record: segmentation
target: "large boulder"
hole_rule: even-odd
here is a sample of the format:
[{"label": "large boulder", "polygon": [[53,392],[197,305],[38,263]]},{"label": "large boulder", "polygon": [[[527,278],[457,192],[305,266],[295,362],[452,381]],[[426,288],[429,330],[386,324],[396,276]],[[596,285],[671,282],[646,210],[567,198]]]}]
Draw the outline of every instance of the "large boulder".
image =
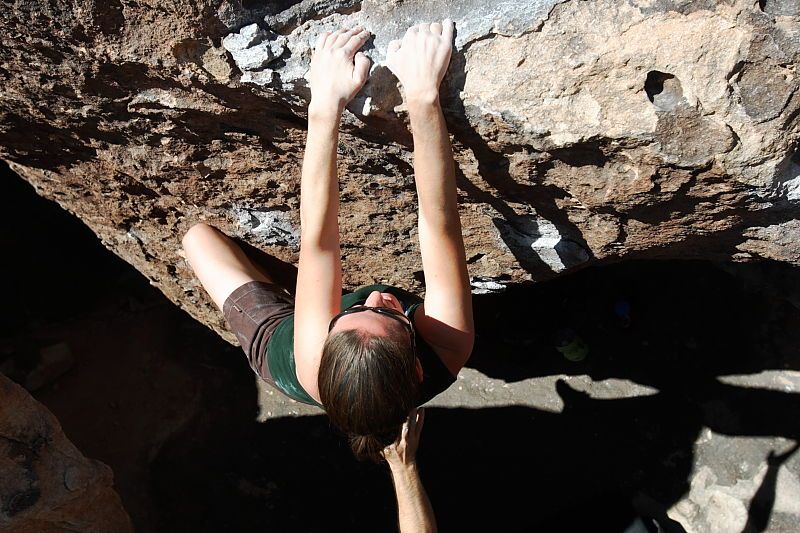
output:
[{"label": "large boulder", "polygon": [[126,532],[133,531],[131,523],[113,486],[113,476],[110,468],[104,464],[84,457],[66,437],[54,415],[21,388],[0,373],[0,474],[0,529],[21,533],[44,533],[68,531],[79,531],[89,533]]},{"label": "large boulder", "polygon": [[470,273],[478,289],[506,281],[543,280],[596,262],[649,257],[683,257],[744,261],[766,258],[800,265],[800,158],[797,149],[800,132],[800,6],[794,0],[598,0],[591,2],[549,0],[433,2],[417,0],[304,0],[298,3],[231,0],[136,2],[86,0],[17,1],[0,13],[3,29],[0,155],[44,196],[55,200],[90,226],[107,247],[139,269],[173,301],[235,343],[181,256],[180,237],[193,223],[203,220],[289,264],[297,260],[299,187],[309,93],[305,77],[315,36],[321,31],[360,23],[375,34],[365,49],[373,62],[370,81],[345,112],[340,143],[341,225],[346,286],[382,281],[415,290],[424,289],[417,240],[411,140],[398,82],[384,65],[387,44],[414,23],[452,17],[457,29],[451,66],[442,88],[442,100],[454,142],[462,222]]}]

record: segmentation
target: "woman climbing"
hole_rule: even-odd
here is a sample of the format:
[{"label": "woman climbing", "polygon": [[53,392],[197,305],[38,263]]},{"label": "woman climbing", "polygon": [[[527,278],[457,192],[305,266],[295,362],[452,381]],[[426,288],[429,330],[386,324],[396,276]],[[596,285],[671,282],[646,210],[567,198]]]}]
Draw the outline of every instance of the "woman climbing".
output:
[{"label": "woman climbing", "polygon": [[426,286],[424,300],[404,290],[386,285],[371,285],[343,295],[338,218],[339,196],[337,169],[337,149],[340,121],[344,108],[366,82],[370,60],[359,50],[370,34],[359,27],[323,33],[318,37],[310,67],[311,99],[308,110],[308,130],[301,179],[301,240],[295,297],[273,281],[273,276],[252,262],[235,242],[208,224],[196,224],[182,238],[186,258],[213,301],[221,309],[258,375],[294,400],[323,407],[335,427],[347,434],[356,457],[383,460],[388,447],[401,442],[403,422],[421,405],[450,386],[472,352],[474,333],[471,297],[458,212],[452,149],[439,100],[439,87],[450,61],[453,23],[447,19],[443,23],[421,24],[409,28],[402,39],[389,43],[386,64],[403,85],[414,143],[414,172],[419,205],[418,233]]}]

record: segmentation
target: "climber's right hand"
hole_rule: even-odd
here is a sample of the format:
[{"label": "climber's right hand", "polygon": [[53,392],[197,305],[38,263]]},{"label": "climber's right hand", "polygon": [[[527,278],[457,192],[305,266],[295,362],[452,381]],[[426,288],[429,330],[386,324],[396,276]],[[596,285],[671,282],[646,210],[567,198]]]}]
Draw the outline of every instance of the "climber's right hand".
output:
[{"label": "climber's right hand", "polygon": [[349,29],[340,29],[333,32],[323,32],[318,36],[310,66],[309,79],[312,98],[309,107],[309,113],[317,111],[326,113],[335,112],[341,113],[347,104],[363,86],[369,74],[370,60],[359,50],[371,34],[360,26]]},{"label": "climber's right hand", "polygon": [[387,66],[401,82],[407,99],[410,104],[419,101],[426,103],[438,102],[439,86],[447,70],[451,54],[454,27],[453,20],[446,19],[441,23],[424,23],[410,27],[401,40],[394,40],[389,43],[386,61]]}]

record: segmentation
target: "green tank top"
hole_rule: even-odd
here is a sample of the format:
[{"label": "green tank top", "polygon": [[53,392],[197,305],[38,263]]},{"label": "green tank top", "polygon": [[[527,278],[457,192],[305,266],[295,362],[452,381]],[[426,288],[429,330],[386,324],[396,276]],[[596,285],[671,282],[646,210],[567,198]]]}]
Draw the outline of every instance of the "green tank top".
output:
[{"label": "green tank top", "polygon": [[[294,352],[294,315],[290,315],[279,324],[268,341],[267,350],[267,361],[270,373],[278,389],[289,397],[306,404],[323,407],[307,393],[297,379]],[[456,379],[433,350],[421,337],[417,335],[417,353],[423,369],[422,396],[420,404],[424,403],[450,386]],[[371,292],[375,290],[392,294],[400,301],[407,316],[414,322],[414,313],[422,301],[420,297],[402,289],[386,285],[377,284],[364,287],[342,296],[341,310],[364,303]]]}]

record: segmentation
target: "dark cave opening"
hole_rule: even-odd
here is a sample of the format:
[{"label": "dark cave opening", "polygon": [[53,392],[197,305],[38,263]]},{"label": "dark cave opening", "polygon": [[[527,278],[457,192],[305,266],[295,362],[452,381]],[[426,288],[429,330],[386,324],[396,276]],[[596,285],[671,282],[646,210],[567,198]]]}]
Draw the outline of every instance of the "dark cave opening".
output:
[{"label": "dark cave opening", "polygon": [[[638,261],[588,268],[546,283],[511,287],[504,293],[474,296],[478,343],[468,367],[509,385],[531,381],[531,387],[554,388],[564,407],[560,412],[523,405],[430,408],[418,461],[442,531],[522,531],[587,527],[622,532],[635,515],[660,516],[689,492],[697,439],[706,429],[734,438],[800,439],[800,393],[731,383],[725,376],[800,371],[798,295],[787,291],[797,272],[781,264],[723,265],[697,261]],[[0,326],[0,365],[26,373],[25,359],[52,345],[68,345],[74,364],[32,394],[58,416],[65,433],[84,454],[107,463],[115,471],[115,485],[138,531],[331,531],[389,531],[397,526],[390,478],[382,466],[354,462],[343,440],[330,430],[324,416],[288,417],[258,423],[255,380],[241,353],[174,306],[139,273],[104,248],[88,228],[5,169],[2,182],[3,305]],[[599,398],[579,387],[588,379],[600,384],[610,379],[630,381],[652,390],[646,395]],[[588,347],[588,356],[580,362],[569,361],[556,349],[555,335],[566,326],[574,330]],[[768,498],[749,508],[752,524],[768,522],[773,502]]]}]

